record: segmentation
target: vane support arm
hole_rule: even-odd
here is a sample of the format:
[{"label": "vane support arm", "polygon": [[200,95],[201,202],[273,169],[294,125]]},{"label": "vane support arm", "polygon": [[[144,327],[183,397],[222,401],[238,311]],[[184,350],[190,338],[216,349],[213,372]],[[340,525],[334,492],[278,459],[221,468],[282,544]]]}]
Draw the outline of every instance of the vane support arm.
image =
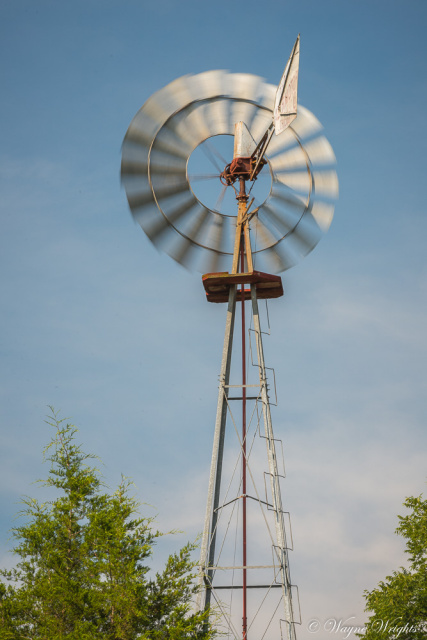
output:
[{"label": "vane support arm", "polygon": [[251,172],[250,177],[251,182],[256,177],[258,172],[258,168],[263,166],[266,162],[264,158],[264,155],[269,144],[271,140],[274,130],[274,125],[275,124],[271,123],[264,134],[257,146],[251,157],[252,165],[255,161],[255,163]]}]

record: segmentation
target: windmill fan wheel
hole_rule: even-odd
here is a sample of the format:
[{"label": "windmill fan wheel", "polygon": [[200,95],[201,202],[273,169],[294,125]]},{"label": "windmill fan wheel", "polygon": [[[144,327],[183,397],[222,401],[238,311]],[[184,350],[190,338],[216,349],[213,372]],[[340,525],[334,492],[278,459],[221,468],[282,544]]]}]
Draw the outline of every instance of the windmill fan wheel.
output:
[{"label": "windmill fan wheel", "polygon": [[[234,186],[222,184],[220,174],[233,157],[224,157],[224,139],[233,142],[235,123],[243,121],[257,143],[271,123],[276,88],[257,76],[219,71],[211,71],[177,79],[150,97],[134,117],[124,138],[122,153],[121,176],[132,214],[154,245],[166,252],[179,263],[203,272],[216,271],[230,265],[236,228],[237,206],[229,205],[234,199]],[[338,192],[338,182],[334,166],[336,161],[332,148],[322,133],[322,126],[311,112],[299,105],[297,118],[281,135],[274,136],[268,148],[267,161],[256,181],[247,185],[255,199],[253,204],[258,210],[251,220],[251,240],[254,262],[257,269],[280,272],[291,267],[312,250],[331,223]],[[211,165],[211,172],[207,174],[193,161],[204,157]],[[217,189],[217,199],[211,192]]]}]

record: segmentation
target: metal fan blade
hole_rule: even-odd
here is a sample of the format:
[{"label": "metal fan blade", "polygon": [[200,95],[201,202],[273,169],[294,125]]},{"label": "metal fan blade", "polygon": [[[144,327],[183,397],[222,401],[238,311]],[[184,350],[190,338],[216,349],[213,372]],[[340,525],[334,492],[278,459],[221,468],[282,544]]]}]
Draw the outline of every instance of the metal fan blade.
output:
[{"label": "metal fan blade", "polygon": [[314,171],[313,176],[314,188],[316,196],[320,195],[332,199],[337,199],[339,194],[338,178],[335,171]]},{"label": "metal fan blade", "polygon": [[135,216],[136,211],[146,206],[155,202],[153,194],[151,190],[145,192],[139,193],[132,195],[128,194],[128,202],[132,212]]},{"label": "metal fan blade", "polygon": [[224,96],[230,95],[230,91],[229,72],[225,70],[211,70],[213,71],[204,72],[195,75],[191,77],[191,89],[193,93],[193,99],[200,100],[209,99],[213,97]]},{"label": "metal fan blade", "polygon": [[279,210],[268,204],[265,204],[259,209],[258,214],[259,218],[268,220],[276,229],[278,233],[275,237],[275,241],[279,240],[281,236],[286,236],[295,227],[304,212],[303,208],[299,213],[299,216],[291,215],[286,215],[286,213],[283,209]]},{"label": "metal fan blade", "polygon": [[277,89],[274,85],[264,82],[263,83],[260,94],[257,96],[256,101],[263,109],[267,109],[270,113],[270,123],[272,122],[275,99]]},{"label": "metal fan blade", "polygon": [[302,106],[298,104],[298,113],[297,117],[291,126],[297,135],[302,139],[317,133],[323,129],[322,125],[318,120],[309,110]]},{"label": "metal fan blade", "polygon": [[328,140],[323,135],[314,139],[304,143],[304,149],[309,158],[311,163],[313,166],[324,165],[332,165],[336,164],[336,158],[333,150]]},{"label": "metal fan blade", "polygon": [[[274,271],[279,272],[291,267],[294,263],[290,256],[286,256],[277,243],[277,240],[266,226],[261,221],[257,216],[255,216],[251,221],[251,226],[255,232],[256,240],[256,247],[255,254],[261,253],[267,248],[265,255],[271,264]],[[261,241],[262,247],[258,250],[258,237]]]},{"label": "metal fan blade", "polygon": [[326,232],[329,228],[333,218],[334,212],[334,205],[320,201],[315,201],[311,208],[311,213],[316,222],[322,231],[322,232]]},{"label": "metal fan blade", "polygon": [[143,106],[137,113],[131,122],[125,136],[123,144],[124,146],[128,140],[145,147],[149,148],[154,137],[162,124],[162,122],[157,118],[151,118],[145,111]]},{"label": "metal fan blade", "polygon": [[243,120],[248,127],[254,140],[258,143],[271,123],[271,114],[269,110],[261,108],[258,106],[256,110],[253,118],[251,121],[247,122]]},{"label": "metal fan blade", "polygon": [[223,243],[224,227],[224,217],[217,213],[213,213],[209,221],[210,223],[207,232],[207,236],[203,243],[203,244],[214,253],[210,257],[210,268],[214,270],[217,268],[219,261],[219,255],[221,251]]},{"label": "metal fan blade", "polygon": [[185,107],[188,103],[197,98],[196,92],[192,91],[192,76],[187,75],[179,78],[173,81],[152,95],[142,107],[144,111],[152,120],[157,122],[160,128],[172,114]]},{"label": "metal fan blade", "polygon": [[292,172],[279,172],[275,174],[275,178],[281,183],[292,189],[297,192],[305,194],[309,193],[311,189],[312,183],[311,177],[307,170],[306,171]]},{"label": "metal fan blade", "polygon": [[185,234],[179,236],[173,247],[168,252],[171,257],[182,265],[186,266],[189,260],[191,249],[198,247],[198,239],[208,221],[211,214],[209,210],[204,207],[200,207],[198,211],[192,214],[194,219],[191,225],[185,230]]},{"label": "metal fan blade", "polygon": [[289,242],[292,242],[294,248],[302,258],[303,257],[310,253],[317,244],[321,236],[321,230],[316,221],[310,213],[306,212],[289,236]]},{"label": "metal fan blade", "polygon": [[254,229],[256,237],[255,248],[256,251],[262,251],[272,245],[274,245],[277,243],[278,239],[265,224],[260,218],[258,214],[252,218],[251,223],[251,227]]},{"label": "metal fan blade", "polygon": [[304,198],[283,187],[280,183],[275,182],[272,188],[270,197],[267,201],[268,205],[276,199],[285,204],[287,208],[291,209],[296,216],[300,217],[306,208],[307,208],[308,204]]},{"label": "metal fan blade", "polygon": [[199,74],[191,77],[189,88],[188,103],[186,108],[182,113],[188,137],[192,139],[192,149],[203,140],[212,135],[209,125],[205,119],[206,104],[209,106],[210,101],[229,95],[229,83],[228,79],[229,75],[227,71],[213,71]]},{"label": "metal fan blade", "polygon": [[229,75],[230,92],[233,97],[232,116],[232,125],[242,120],[247,126],[250,129],[257,107],[253,102],[249,102],[248,98],[255,101],[262,90],[264,83],[260,77],[249,74],[238,73],[234,73]]},{"label": "metal fan blade", "polygon": [[175,114],[166,122],[165,126],[172,131],[179,140],[182,140],[189,153],[209,134],[207,131],[206,126],[199,112],[204,102],[193,102]]},{"label": "metal fan blade", "polygon": [[307,157],[300,145],[298,145],[289,149],[285,152],[270,159],[270,162],[273,172],[277,173],[282,170],[288,170],[307,166]]},{"label": "metal fan blade", "polygon": [[191,77],[191,100],[189,96],[188,105],[185,115],[187,128],[193,135],[198,144],[203,140],[212,135],[204,118],[204,112],[203,107],[207,100],[225,96],[229,94],[229,73],[225,71],[212,71],[199,74]]},{"label": "metal fan blade", "polygon": [[285,150],[295,145],[297,141],[297,138],[293,130],[292,125],[289,127],[278,136],[273,136],[268,146],[268,156],[271,161],[275,156],[281,153]]},{"label": "metal fan blade", "polygon": [[187,159],[192,147],[189,140],[183,136],[179,137],[173,129],[173,127],[169,127],[168,122],[159,130],[154,139],[152,148],[165,153],[169,155],[176,156]]},{"label": "metal fan blade", "polygon": [[128,161],[124,159],[121,166],[121,175],[124,176],[143,175],[147,175],[149,166],[151,174],[172,175],[178,175],[182,176],[183,172],[182,165],[178,166],[172,166],[156,164],[146,162]]},{"label": "metal fan blade", "polygon": [[[167,184],[162,187],[156,188],[156,199],[159,200],[182,193],[188,189],[188,184],[186,180],[185,182],[177,182],[174,184]],[[150,190],[150,192],[141,193],[128,196],[129,207],[133,210],[143,207],[154,200],[153,194]]]},{"label": "metal fan blade", "polygon": [[153,132],[141,130],[139,127],[134,126],[134,123],[132,122],[125,136],[122,146],[124,153],[127,147],[131,145],[138,145],[140,152],[148,155],[149,149],[155,135],[156,131]]},{"label": "metal fan blade", "polygon": [[332,165],[336,163],[336,158],[331,146],[325,137],[321,136],[310,141],[304,144],[304,148],[298,145],[290,149],[284,153],[276,156],[270,160],[273,171],[277,172],[282,169],[288,170],[306,167],[309,161],[313,166],[326,165]]},{"label": "metal fan blade", "polygon": [[159,132],[158,137],[151,138],[137,129],[129,128],[125,140],[128,142],[132,142],[145,148],[150,147],[154,139],[154,141],[158,150],[170,155],[185,159],[189,156],[182,147],[183,146],[173,133],[164,129],[161,129],[161,135]]},{"label": "metal fan blade", "polygon": [[159,214],[156,219],[144,228],[146,233],[150,239],[155,245],[162,240],[161,235],[169,228],[173,231],[177,222],[195,206],[197,202],[193,196],[183,202],[175,206],[170,206],[167,217],[163,214]]},{"label": "metal fan blade", "polygon": [[289,269],[296,265],[298,261],[298,257],[294,255],[292,249],[281,243],[263,252],[265,258],[271,266],[269,266],[269,270],[279,273]]},{"label": "metal fan blade", "polygon": [[232,95],[236,99],[248,100],[249,99],[257,101],[258,97],[262,91],[264,83],[263,79],[252,74],[242,73],[230,73],[228,77],[229,95]]},{"label": "metal fan blade", "polygon": [[241,122],[245,123],[248,129],[251,130],[253,121],[254,121],[259,110],[258,106],[250,102],[241,100],[235,101],[233,100],[231,103],[230,123],[235,125],[236,123]]},{"label": "metal fan blade", "polygon": [[222,98],[218,98],[204,104],[203,109],[203,115],[210,131],[210,135],[212,136],[224,134],[234,134],[234,123],[232,123],[231,110],[231,100]]}]

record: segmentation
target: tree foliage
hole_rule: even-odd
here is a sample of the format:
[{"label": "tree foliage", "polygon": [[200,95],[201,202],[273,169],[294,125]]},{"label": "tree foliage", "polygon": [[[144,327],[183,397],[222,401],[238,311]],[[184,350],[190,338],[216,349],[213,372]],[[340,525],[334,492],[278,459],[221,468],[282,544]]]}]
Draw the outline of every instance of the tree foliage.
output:
[{"label": "tree foliage", "polygon": [[99,472],[92,464],[94,456],[85,453],[75,442],[76,428],[60,419],[53,413],[48,423],[55,427],[55,435],[45,450],[45,459],[50,462],[49,476],[43,484],[60,492],[53,501],[43,504],[32,498],[23,499],[25,523],[11,530],[16,543],[13,551],[19,558],[15,570],[0,570],[0,636],[1,640],[58,639],[76,640],[109,639],[113,640],[147,639],[154,640],[209,639],[213,634],[206,624],[206,613],[192,611],[194,566],[190,558],[194,545],[190,544],[168,558],[164,571],[150,577],[148,564],[157,538],[162,534],[154,529],[152,519],[141,517],[138,512],[139,505],[129,494],[129,482],[123,478],[115,494],[105,493]]},{"label": "tree foliage", "polygon": [[406,539],[406,552],[409,556],[409,569],[402,568],[386,578],[385,582],[380,582],[377,588],[370,592],[365,590],[366,612],[373,612],[366,627],[365,633],[360,636],[369,640],[393,640],[399,638],[403,640],[425,640],[427,636],[427,501],[420,496],[407,498],[404,504],[411,512],[405,516],[398,516],[400,523],[395,532]]}]

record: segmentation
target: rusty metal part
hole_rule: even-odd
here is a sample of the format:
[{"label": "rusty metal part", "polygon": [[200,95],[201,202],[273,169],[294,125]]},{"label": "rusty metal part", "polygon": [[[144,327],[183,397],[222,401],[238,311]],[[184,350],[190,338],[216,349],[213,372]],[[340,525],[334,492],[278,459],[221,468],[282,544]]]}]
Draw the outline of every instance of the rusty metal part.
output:
[{"label": "rusty metal part", "polygon": [[258,175],[267,162],[264,158],[257,159],[252,156],[248,157],[235,157],[232,162],[226,166],[220,177],[221,182],[225,185],[229,186],[235,183],[237,179],[244,179],[245,181],[254,180]]}]

